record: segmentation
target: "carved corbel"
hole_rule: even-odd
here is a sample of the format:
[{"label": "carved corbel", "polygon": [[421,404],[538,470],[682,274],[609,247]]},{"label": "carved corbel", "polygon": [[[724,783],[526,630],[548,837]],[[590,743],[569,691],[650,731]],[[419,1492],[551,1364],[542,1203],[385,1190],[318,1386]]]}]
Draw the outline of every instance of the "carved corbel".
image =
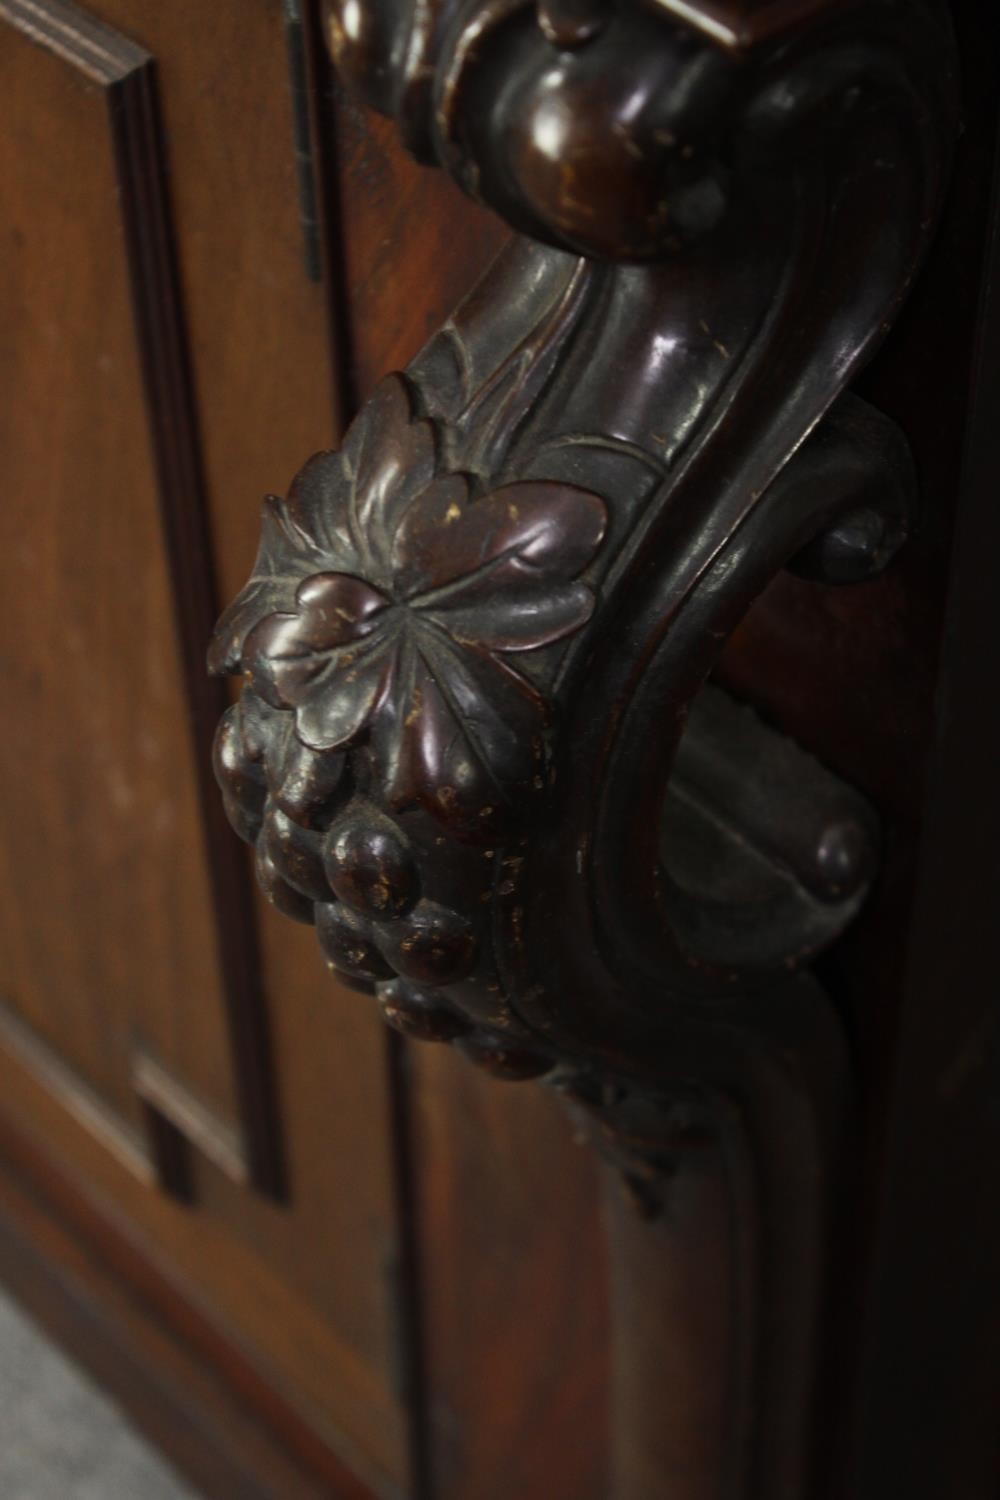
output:
[{"label": "carved corbel", "polygon": [[878,863],[877,818],[857,794],[706,681],[729,633],[780,568],[850,585],[886,565],[905,537],[915,481],[901,434],[847,389],[890,327],[917,270],[941,201],[956,113],[950,26],[938,0],[759,0],[418,4],[413,0],[342,0],[327,8],[331,43],[341,73],[396,122],[417,157],[440,166],[521,233],[405,372],[386,378],[337,451],[310,458],[284,500],[268,500],[254,575],[218,624],[211,667],[246,679],[217,736],[216,770],[236,832],[255,846],[260,883],[282,911],[314,925],[329,965],[348,983],[373,992],[386,1019],[412,1037],[447,1041],[502,1078],[544,1078],[579,1111],[631,1187],[640,1215],[612,1206],[618,1347],[615,1500],[810,1497],[810,1415],[819,1365],[825,1250],[850,1084],[839,1022],[808,966],[858,912]]}]

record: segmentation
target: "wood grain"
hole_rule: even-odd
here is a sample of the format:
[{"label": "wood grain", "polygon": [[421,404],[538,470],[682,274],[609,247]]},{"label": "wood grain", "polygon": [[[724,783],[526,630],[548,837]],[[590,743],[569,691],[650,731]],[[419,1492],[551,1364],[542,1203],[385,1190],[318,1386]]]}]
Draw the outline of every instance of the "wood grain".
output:
[{"label": "wood grain", "polygon": [[[3,177],[22,194],[11,224],[34,234],[4,284],[14,309],[5,327],[5,386],[22,392],[8,445],[7,564],[20,570],[7,596],[27,645],[7,674],[22,703],[7,749],[7,785],[34,789],[12,802],[6,883],[21,894],[5,908],[21,1013],[140,1139],[143,1113],[130,1076],[135,1014],[156,1063],[223,1121],[237,1118],[215,961],[215,941],[167,581],[117,208],[115,167],[102,94],[58,57],[15,34],[2,53],[12,112]],[[312,948],[264,919],[261,976],[274,1022],[293,1206],[264,1204],[207,1157],[190,1165],[197,1214],[175,1214],[81,1130],[78,1090],[63,1093],[71,1118],[15,1059],[5,1060],[7,1108],[46,1122],[50,1148],[102,1190],[106,1211],[130,1221],[138,1256],[168,1256],[178,1295],[208,1306],[220,1338],[242,1346],[352,1464],[385,1487],[405,1482],[405,1440],[395,1382],[394,1290],[398,1260],[382,1035],[376,1019],[328,982]],[[119,49],[157,70],[178,252],[178,284],[186,309],[208,508],[224,583],[247,566],[263,491],[283,487],[300,454],[331,441],[325,294],[302,273],[283,24],[279,5],[149,6],[110,2],[91,9],[120,32]],[[127,809],[114,804],[133,759],[143,776]],[[181,609],[194,642],[189,594]],[[174,1115],[192,1112],[174,1090]]]},{"label": "wood grain", "polygon": [[[298,1421],[300,1428],[379,1494],[391,1495],[402,1485],[404,1432],[399,1407],[382,1370],[367,1363],[363,1349],[351,1348],[349,1328],[333,1323],[319,1303],[267,1263],[252,1245],[242,1244],[227,1225],[211,1222],[203,1205],[220,1183],[235,1197],[240,1191],[202,1159],[194,1157],[198,1206],[196,1212],[141,1183],[104,1145],[79,1127],[33,1074],[13,1063],[5,1068],[0,1120],[4,1134],[0,1157],[14,1160],[19,1139],[30,1156],[29,1176],[58,1181],[58,1196],[72,1195],[76,1234],[87,1253],[101,1259],[108,1236],[126,1247],[115,1264],[119,1276],[153,1290],[154,1320],[174,1322],[210,1366],[239,1369],[265,1402],[269,1395]],[[302,1219],[293,1227],[303,1258],[318,1247],[333,1268],[346,1251]],[[285,1210],[257,1197],[254,1202],[284,1230]]]},{"label": "wood grain", "polygon": [[344,283],[350,311],[354,395],[364,401],[385,372],[402,368],[419,350],[464,293],[473,285],[510,235],[500,220],[462,197],[440,174],[414,165],[395,142],[391,123],[367,112],[337,86],[336,107],[340,163],[340,202]]},{"label": "wood grain", "polygon": [[171,1300],[170,1291],[138,1263],[133,1248],[110,1223],[97,1224],[59,1176],[52,1174],[19,1135],[4,1132],[0,1149],[0,1275],[43,1329],[112,1392],[131,1418],[211,1500],[230,1500],[234,1494],[253,1500],[370,1500],[371,1492],[311,1436],[292,1411],[275,1398],[230,1351],[219,1350],[197,1316]]},{"label": "wood grain", "polygon": [[186,731],[186,685],[174,638],[171,586],[160,533],[157,474],[149,446],[129,294],[128,254],[118,209],[119,180],[105,94],[145,75],[150,60],[140,49],[102,32],[100,49],[82,32],[75,67],[7,25],[1,64],[13,127],[6,135],[9,253],[4,288],[4,386],[14,397],[3,407],[6,501],[3,548],[8,625],[5,672],[11,712],[3,745],[6,802],[2,876],[5,892],[0,995],[62,1052],[126,1119],[135,1118],[128,1057],[137,1033],[213,1108],[232,1117],[236,1109],[222,990],[215,974],[213,906],[199,827],[196,762]]},{"label": "wood grain", "polygon": [[426,1277],[427,1377],[435,1497],[445,1500],[507,1500],[512,1494],[556,1500],[602,1500],[608,1493],[609,1440],[609,1288],[598,1166],[589,1147],[573,1130],[555,1098],[538,1089],[506,1086],[483,1077],[447,1049],[416,1045],[413,1056],[421,1254]]}]

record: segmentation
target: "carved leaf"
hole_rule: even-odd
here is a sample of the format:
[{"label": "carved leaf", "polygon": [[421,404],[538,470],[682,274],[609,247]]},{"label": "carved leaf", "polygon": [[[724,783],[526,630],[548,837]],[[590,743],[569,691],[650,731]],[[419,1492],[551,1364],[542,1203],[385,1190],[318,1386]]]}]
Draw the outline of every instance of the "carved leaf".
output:
[{"label": "carved leaf", "polygon": [[540,781],[548,708],[540,692],[501,655],[541,648],[581,628],[593,611],[593,594],[578,578],[605,535],[606,509],[597,495],[553,481],[513,483],[474,501],[465,475],[435,473],[436,439],[431,422],[415,419],[408,387],[400,377],[388,378],[349,430],[342,453],[317,455],[295,478],[287,504],[268,502],[260,551],[250,581],[220,622],[211,661],[217,670],[245,670],[256,693],[272,707],[294,711],[297,737],[314,751],[337,751],[369,735],[386,798],[395,808],[421,802],[447,822],[469,826],[491,818]]},{"label": "carved leaf", "polygon": [[464,649],[432,625],[415,630],[402,647],[394,691],[387,695],[374,722],[372,739],[376,762],[387,801],[397,810],[420,802],[444,822],[490,833],[502,820],[499,815],[533,784],[541,769],[547,713],[545,702],[527,680],[493,656]]},{"label": "carved leaf", "polygon": [[452,584],[472,590],[472,598],[484,597],[510,583],[532,578],[543,584],[550,580],[576,577],[593,557],[603,537],[606,521],[605,505],[597,496],[567,484],[538,481],[510,484],[473,503],[461,502],[450,492],[440,495],[432,490],[404,518],[395,536],[392,561],[397,580],[408,593],[424,592]]},{"label": "carved leaf", "polygon": [[302,577],[315,570],[323,556],[310,534],[299,524],[289,504],[274,496],[268,496],[262,505],[261,538],[251,578],[218,620],[208,656],[209,671],[216,675],[233,674],[238,670],[245,636],[264,615],[288,606]]},{"label": "carved leaf", "polygon": [[350,496],[351,533],[367,565],[366,576],[377,582],[388,584],[392,571],[389,556],[392,536],[408,503],[428,486],[435,476],[435,442],[431,422],[412,420],[411,399],[405,382],[398,374],[386,377],[349,429],[342,450],[352,476]]}]

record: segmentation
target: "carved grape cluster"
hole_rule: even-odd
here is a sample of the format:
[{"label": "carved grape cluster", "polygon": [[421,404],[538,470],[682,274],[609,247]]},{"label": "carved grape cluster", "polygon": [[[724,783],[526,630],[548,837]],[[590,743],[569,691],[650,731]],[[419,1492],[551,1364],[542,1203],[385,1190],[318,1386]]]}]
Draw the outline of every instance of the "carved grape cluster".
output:
[{"label": "carved grape cluster", "polygon": [[229,821],[240,837],[254,846],[257,878],[268,899],[287,916],[314,925],[329,968],[348,986],[375,993],[386,1022],[418,1040],[455,1042],[463,1052],[495,1075],[510,1079],[536,1077],[550,1070],[551,1060],[534,1048],[521,1046],[466,1019],[436,992],[467,977],[476,962],[478,944],[471,925],[461,914],[423,895],[419,867],[410,843],[396,823],[353,786],[347,755],[315,751],[296,738],[291,714],[273,708],[248,688],[220,721],[214,746],[214,767]]},{"label": "carved grape cluster", "polygon": [[[250,579],[219,622],[208,660],[213,671],[244,676],[243,698],[222,718],[215,747],[215,767],[231,823],[255,849],[258,880],[273,903],[291,917],[314,924],[327,962],[346,982],[376,992],[387,1021],[414,1036],[452,1040],[505,1077],[546,1072],[549,1060],[467,1020],[439,992],[469,979],[479,962],[477,893],[469,896],[472,918],[434,898],[433,889],[449,888],[448,848],[496,844],[544,787],[550,706],[539,682],[513,663],[580,630],[593,612],[594,594],[580,577],[602,542],[607,516],[600,497],[563,482],[512,481],[481,494],[469,475],[442,467],[443,444],[437,425],[421,416],[408,381],[390,375],[351,426],[340,452],[315,455],[294,480],[287,501],[270,498],[265,506],[260,547]],[[402,824],[410,815],[430,822],[443,855],[420,859]]]},{"label": "carved grape cluster", "polygon": [[421,986],[435,988],[465,979],[476,961],[477,944],[467,919],[421,894],[420,875],[409,843],[396,823],[350,785],[345,756],[315,751],[296,738],[291,715],[272,708],[248,689],[220,722],[215,745],[215,769],[230,822],[242,838],[255,845],[258,880],[273,903],[290,917],[315,925],[324,954],[340,976],[367,986],[399,975]]}]

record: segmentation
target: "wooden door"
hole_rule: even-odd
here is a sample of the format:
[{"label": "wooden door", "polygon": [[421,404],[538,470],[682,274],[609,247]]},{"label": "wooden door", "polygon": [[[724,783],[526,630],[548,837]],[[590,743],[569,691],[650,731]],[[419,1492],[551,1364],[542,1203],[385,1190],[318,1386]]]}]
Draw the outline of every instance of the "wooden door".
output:
[{"label": "wooden door", "polygon": [[[640,1474],[649,1454],[622,1457],[622,1400],[649,1407],[639,1429],[669,1428],[650,1371],[684,1365],[667,1250],[621,1218],[620,1191],[556,1089],[497,1081],[449,1047],[426,1047],[384,1030],[373,1004],[329,974],[310,931],[278,914],[257,888],[250,859],[226,825],[211,770],[212,734],[230,696],[203,664],[214,619],[251,571],[263,495],[284,493],[307,455],[335,444],[386,373],[413,361],[512,236],[508,224],[404,152],[395,127],[334,78],[318,1],[0,0],[0,187],[5,251],[0,313],[1,594],[7,607],[0,856],[0,1275],[112,1388],[209,1495],[413,1495],[416,1500],[626,1500],[673,1499],[676,1477]],[[905,310],[852,389],[899,425],[915,456],[924,518],[883,576],[847,589],[779,572],[731,635],[714,679],[875,806],[882,826],[881,871],[862,913],[816,966],[848,1037],[856,1102],[827,1290],[809,1495],[874,1496],[907,1464],[907,1493],[936,1500],[955,1471],[971,1498],[996,1486],[990,1260],[969,1250],[991,1161],[988,914],[977,906],[996,870],[985,848],[957,915],[933,884],[962,860],[949,834],[973,806],[996,810],[986,762],[962,758],[976,741],[978,681],[989,668],[988,621],[965,618],[968,597],[983,599],[992,441],[983,431],[996,343],[982,301],[990,275],[998,52],[984,4],[957,0],[963,124],[939,229]],[[946,1183],[949,1225],[928,1229],[922,1205]],[[974,1357],[962,1284],[991,1331]],[[768,6],[686,6],[686,11],[751,19]],[[632,1385],[613,1388],[612,1366],[642,1346]],[[952,984],[974,999],[938,1012],[935,1000]],[[926,1383],[921,1371],[918,1309],[931,1341]],[[694,1255],[710,1279],[716,1250],[700,1239]],[[957,1158],[981,1150],[979,1172],[956,1173]],[[688,1338],[712,1338],[708,1323],[681,1319]],[[961,964],[944,962],[968,920]],[[961,1368],[943,1393],[944,1360]]]}]

